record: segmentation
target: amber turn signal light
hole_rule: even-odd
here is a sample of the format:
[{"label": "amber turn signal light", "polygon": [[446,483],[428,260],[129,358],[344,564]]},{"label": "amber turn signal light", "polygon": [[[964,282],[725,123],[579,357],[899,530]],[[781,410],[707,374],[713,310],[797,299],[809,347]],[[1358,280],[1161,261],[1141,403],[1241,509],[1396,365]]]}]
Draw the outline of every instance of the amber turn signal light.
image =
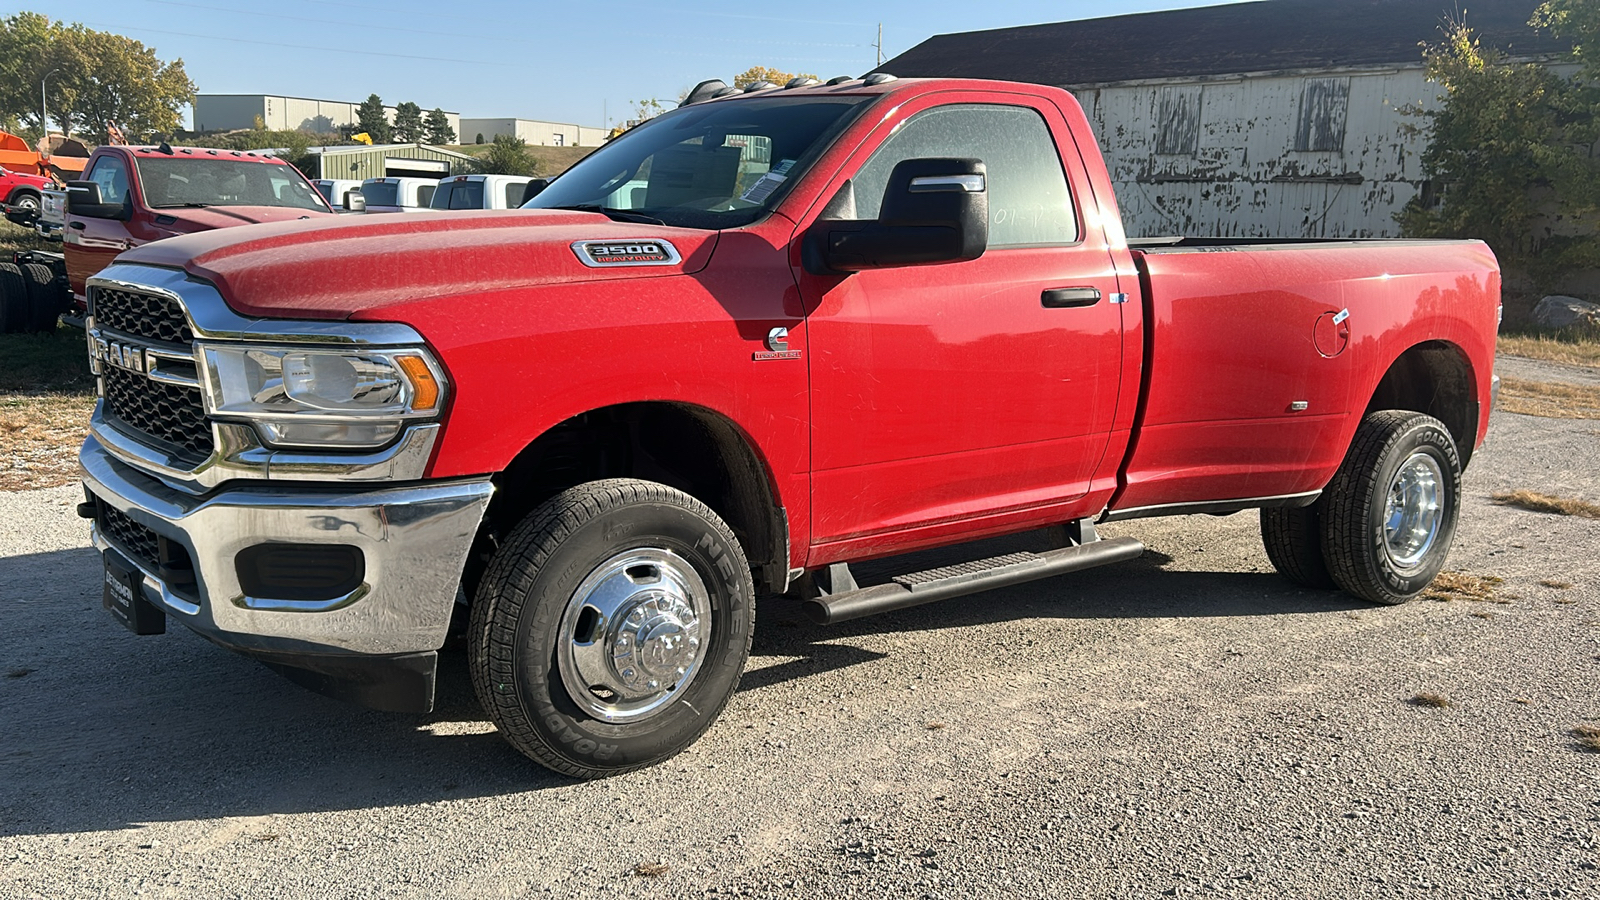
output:
[{"label": "amber turn signal light", "polygon": [[427,364],[420,356],[399,356],[394,359],[411,381],[413,392],[411,408],[417,411],[431,410],[437,407],[440,394],[439,386]]}]

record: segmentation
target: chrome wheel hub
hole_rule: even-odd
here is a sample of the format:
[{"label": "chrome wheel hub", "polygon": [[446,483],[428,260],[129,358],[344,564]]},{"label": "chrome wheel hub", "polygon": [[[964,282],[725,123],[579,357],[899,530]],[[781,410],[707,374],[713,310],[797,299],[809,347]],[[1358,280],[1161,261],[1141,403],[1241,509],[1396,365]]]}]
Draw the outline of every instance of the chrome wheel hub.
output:
[{"label": "chrome wheel hub", "polygon": [[703,581],[688,562],[668,550],[640,548],[626,551],[603,562],[579,585],[562,616],[558,641],[558,666],[564,687],[575,702],[591,716],[610,722],[638,721],[661,712],[687,689],[706,654],[711,602]]},{"label": "chrome wheel hub", "polygon": [[1385,516],[1385,549],[1392,563],[1400,569],[1413,568],[1421,564],[1436,539],[1444,513],[1443,504],[1444,477],[1437,460],[1429,454],[1416,451],[1399,467],[1388,489]]}]

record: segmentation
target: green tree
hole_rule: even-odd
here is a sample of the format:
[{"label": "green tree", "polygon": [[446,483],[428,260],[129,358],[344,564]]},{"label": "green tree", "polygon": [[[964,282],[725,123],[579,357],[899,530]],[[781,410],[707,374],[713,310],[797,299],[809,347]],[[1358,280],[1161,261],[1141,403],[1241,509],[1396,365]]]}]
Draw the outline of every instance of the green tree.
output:
[{"label": "green tree", "polygon": [[373,93],[357,107],[357,132],[366,132],[375,144],[386,144],[391,142],[391,128],[386,116],[383,102],[377,93]]},{"label": "green tree", "polygon": [[[1445,90],[1441,106],[1423,114],[1430,122],[1430,143],[1421,158],[1424,174],[1439,186],[1436,196],[1415,198],[1395,217],[1407,236],[1480,238],[1489,243],[1504,264],[1523,269],[1542,282],[1568,269],[1600,267],[1600,239],[1595,228],[1600,208],[1600,161],[1589,152],[1600,135],[1600,95],[1587,77],[1562,78],[1544,65],[1509,61],[1501,52],[1483,45],[1463,21],[1445,26],[1444,40],[1423,50],[1428,76]],[[1600,71],[1600,46],[1583,38],[1583,22],[1600,23],[1594,0],[1553,0],[1541,7],[1533,22],[1563,37],[1576,37],[1575,57],[1586,71]]]},{"label": "green tree", "polygon": [[475,163],[475,171],[480,174],[537,175],[538,163],[529,152],[526,142],[521,138],[506,134],[496,134],[493,139],[488,152]]},{"label": "green tree", "polygon": [[[0,20],[0,117],[31,131],[39,129],[41,122],[40,96],[41,84],[47,74],[60,67],[51,62],[51,51],[65,29],[39,13],[22,12]],[[48,81],[50,109],[58,109],[62,82],[58,71]]]},{"label": "green tree", "polygon": [[424,124],[426,142],[432,144],[453,144],[457,141],[454,129],[450,126],[448,117],[442,109],[436,107],[427,114]]},{"label": "green tree", "polygon": [[394,140],[401,143],[420,143],[423,138],[423,121],[422,112],[418,104],[411,102],[402,102],[397,105],[394,123],[392,129]]},{"label": "green tree", "polygon": [[0,117],[11,116],[26,124],[40,125],[40,85],[46,82],[49,117],[61,124],[67,133],[77,133],[98,142],[106,140],[108,122],[117,122],[129,137],[173,133],[180,127],[180,108],[194,100],[194,85],[185,73],[182,61],[162,62],[151,47],[125,36],[90,29],[80,24],[65,26],[35,13],[20,13],[0,21]]}]

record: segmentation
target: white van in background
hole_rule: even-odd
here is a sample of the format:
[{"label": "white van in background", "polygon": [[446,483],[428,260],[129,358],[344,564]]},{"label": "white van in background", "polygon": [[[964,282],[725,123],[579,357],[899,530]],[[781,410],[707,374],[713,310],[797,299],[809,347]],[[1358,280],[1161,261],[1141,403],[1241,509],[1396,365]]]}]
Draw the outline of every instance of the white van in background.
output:
[{"label": "white van in background", "polygon": [[366,213],[426,212],[439,183],[436,179],[408,177],[386,177],[368,179],[362,182],[361,191],[365,201]]},{"label": "white van in background", "polygon": [[355,212],[361,209],[359,203],[351,204],[350,199],[352,194],[360,196],[363,181],[351,179],[316,179],[311,182],[336,212]]},{"label": "white van in background", "polygon": [[527,184],[535,179],[531,177],[493,174],[452,176],[442,179],[430,203],[431,208],[438,210],[453,209],[510,209],[520,207],[523,201]]}]

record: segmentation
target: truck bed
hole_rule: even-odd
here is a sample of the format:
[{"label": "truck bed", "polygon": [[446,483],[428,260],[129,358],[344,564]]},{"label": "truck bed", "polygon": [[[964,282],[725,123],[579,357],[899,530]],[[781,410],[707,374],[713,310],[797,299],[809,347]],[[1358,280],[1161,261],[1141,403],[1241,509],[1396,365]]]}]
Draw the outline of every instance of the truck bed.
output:
[{"label": "truck bed", "polygon": [[1181,511],[1221,511],[1272,502],[1308,502],[1331,478],[1381,380],[1404,351],[1422,342],[1438,345],[1442,356],[1457,356],[1481,409],[1475,422],[1450,423],[1465,459],[1486,429],[1493,346],[1499,303],[1499,273],[1488,247],[1476,241],[1214,239],[1181,237],[1130,240],[1143,291],[1145,373],[1133,439],[1111,506],[1113,519]]}]

